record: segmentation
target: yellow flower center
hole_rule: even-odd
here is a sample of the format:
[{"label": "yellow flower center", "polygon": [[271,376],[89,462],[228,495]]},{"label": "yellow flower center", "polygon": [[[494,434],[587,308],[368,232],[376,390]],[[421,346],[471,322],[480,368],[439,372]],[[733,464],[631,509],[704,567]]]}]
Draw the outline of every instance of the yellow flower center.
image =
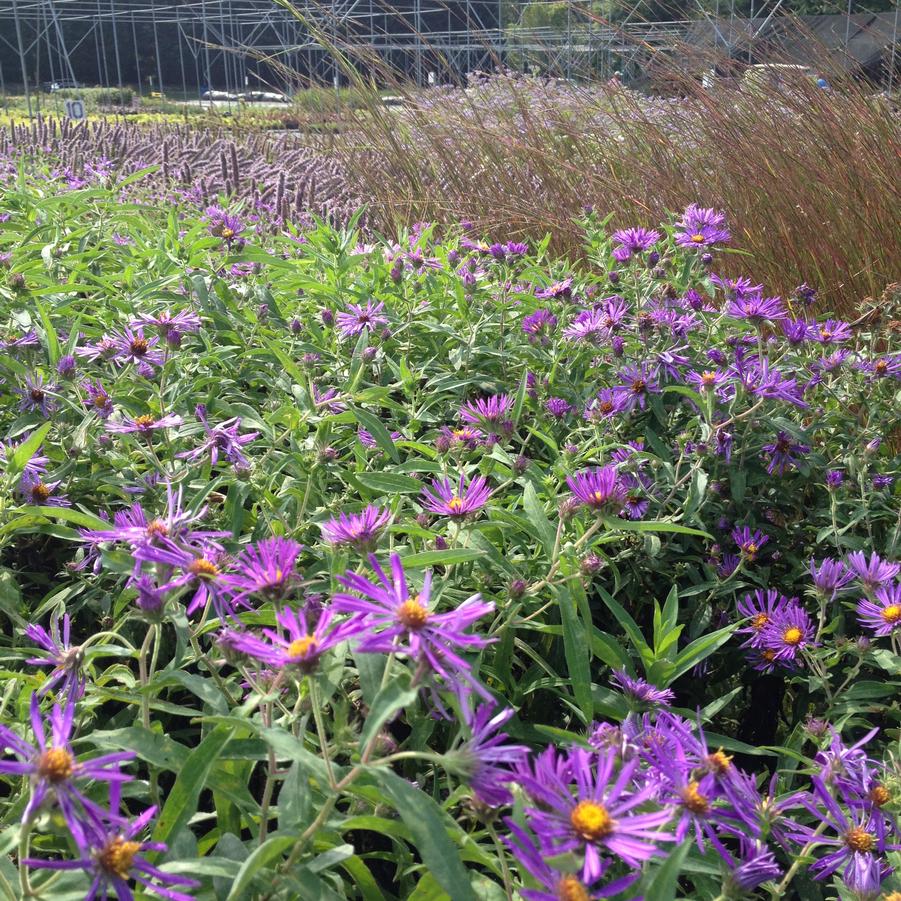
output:
[{"label": "yellow flower center", "polygon": [[98,854],[98,862],[103,870],[122,879],[127,879],[133,864],[134,859],[141,847],[139,843],[132,841],[128,841],[121,837],[117,837],[108,842]]},{"label": "yellow flower center", "polygon": [[708,766],[711,771],[721,775],[726,773],[729,769],[731,765],[732,756],[724,753],[723,749],[720,749],[715,752],[707,756],[707,760]]},{"label": "yellow flower center", "polygon": [[883,619],[888,623],[897,623],[901,618],[901,605],[893,604],[884,608],[880,613]]},{"label": "yellow flower center", "polygon": [[589,801],[580,801],[573,809],[570,815],[571,825],[580,838],[590,842],[594,842],[608,837],[614,831],[615,821],[605,807],[597,802]]},{"label": "yellow flower center", "polygon": [[197,577],[203,579],[214,579],[220,572],[217,566],[212,562],[205,558],[196,558],[187,568],[188,572]]},{"label": "yellow flower center", "polygon": [[783,640],[785,644],[792,646],[797,646],[802,641],[803,633],[800,628],[793,626],[786,629],[783,633]]},{"label": "yellow flower center", "polygon": [[881,807],[888,803],[891,799],[891,795],[888,789],[884,785],[877,784],[872,787],[868,793],[867,797],[874,806]]},{"label": "yellow flower center", "polygon": [[130,344],[131,353],[137,356],[142,356],[148,352],[148,343],[146,339],[142,338],[134,338]]},{"label": "yellow flower center", "polygon": [[152,426],[155,422],[154,416],[148,415],[141,415],[143,416],[136,417],[134,421],[136,426],[143,429]]},{"label": "yellow flower center", "polygon": [[844,838],[845,843],[848,848],[856,852],[867,853],[872,851],[876,843],[873,835],[869,834],[863,827],[856,826],[846,832]]},{"label": "yellow flower center", "polygon": [[74,771],[75,762],[73,757],[65,748],[57,747],[51,747],[44,751],[38,761],[37,770],[39,776],[54,784],[62,782],[70,778]]},{"label": "yellow flower center", "polygon": [[235,233],[233,229],[226,227],[221,230],[221,235],[224,239],[228,239],[234,237]]},{"label": "yellow flower center", "polygon": [[427,608],[421,602],[418,594],[403,602],[398,608],[396,616],[398,621],[409,630],[418,631],[426,625],[429,615]]},{"label": "yellow flower center", "polygon": [[590,496],[590,502],[591,504],[600,506],[606,503],[608,496],[602,491],[599,490],[594,492]]},{"label": "yellow flower center", "polygon": [[311,651],[316,650],[317,642],[314,636],[310,635],[306,635],[298,639],[293,640],[289,645],[287,649],[288,656],[294,658],[305,658]]},{"label": "yellow flower center", "polygon": [[572,875],[564,875],[557,886],[557,898],[561,901],[590,901],[590,896],[588,891],[578,878]]},{"label": "yellow flower center", "polygon": [[168,525],[163,521],[159,519],[155,519],[148,524],[145,531],[149,538],[156,537],[166,537],[169,533]]},{"label": "yellow flower center", "polygon": [[700,815],[706,815],[710,809],[710,805],[708,799],[698,791],[699,783],[696,781],[691,781],[681,792],[683,806],[691,812]]},{"label": "yellow flower center", "polygon": [[696,233],[691,236],[691,241],[694,243],[699,244],[703,243],[705,239],[704,235],[700,233]]},{"label": "yellow flower center", "polygon": [[447,506],[449,510],[454,513],[458,513],[462,511],[464,503],[460,497],[455,496],[450,499]]},{"label": "yellow flower center", "polygon": [[874,366],[874,371],[881,374],[885,372],[888,368],[888,364],[886,360],[878,360]]},{"label": "yellow flower center", "polygon": [[104,407],[107,403],[109,398],[105,393],[99,393],[94,397],[93,402],[94,406],[100,408]]},{"label": "yellow flower center", "polygon": [[756,631],[760,631],[770,620],[769,616],[765,613],[760,612],[751,619],[751,627]]},{"label": "yellow flower center", "polygon": [[884,896],[883,901],[901,901],[901,892],[892,892]]},{"label": "yellow flower center", "polygon": [[761,653],[761,657],[766,661],[771,662],[775,659],[776,652],[771,649],[764,649]]},{"label": "yellow flower center", "polygon": [[641,394],[645,392],[647,385],[645,379],[636,379],[632,384],[632,392],[635,394]]},{"label": "yellow flower center", "polygon": [[701,376],[701,380],[704,387],[709,389],[715,386],[717,378],[717,373],[709,371],[704,371]]},{"label": "yellow flower center", "polygon": [[748,557],[753,558],[758,553],[759,549],[758,545],[752,542],[745,546],[745,551]]}]

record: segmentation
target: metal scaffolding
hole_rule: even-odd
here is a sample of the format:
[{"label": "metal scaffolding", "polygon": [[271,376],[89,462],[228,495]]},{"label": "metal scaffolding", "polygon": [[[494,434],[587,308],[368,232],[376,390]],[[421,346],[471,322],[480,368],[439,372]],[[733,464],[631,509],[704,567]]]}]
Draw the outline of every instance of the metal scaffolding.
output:
[{"label": "metal scaffolding", "polygon": [[[305,83],[339,85],[352,67],[367,76],[383,66],[425,84],[432,80],[460,80],[469,72],[507,66],[568,77],[601,76],[640,68],[654,53],[675,51],[704,19],[651,22],[639,20],[640,0],[618,25],[603,23],[591,15],[588,0],[570,0],[565,27],[524,28],[518,26],[520,9],[533,4],[494,0],[326,0],[296,0],[295,13],[270,0],[87,0],[0,0],[0,42],[18,62],[15,71],[0,71],[0,90],[7,83],[39,84],[89,81],[104,86],[137,85],[138,89],[195,96],[210,88],[231,93],[258,87],[294,88],[290,72],[300,73]],[[718,49],[733,52],[739,44],[750,58],[752,42],[780,10],[783,0],[762,0],[751,20],[734,17],[734,2],[728,18],[714,18],[699,10],[723,44]],[[850,14],[845,25],[845,53],[859,31]],[[894,65],[899,20],[896,12],[888,48]],[[97,78],[87,79],[81,72],[89,67]]]}]

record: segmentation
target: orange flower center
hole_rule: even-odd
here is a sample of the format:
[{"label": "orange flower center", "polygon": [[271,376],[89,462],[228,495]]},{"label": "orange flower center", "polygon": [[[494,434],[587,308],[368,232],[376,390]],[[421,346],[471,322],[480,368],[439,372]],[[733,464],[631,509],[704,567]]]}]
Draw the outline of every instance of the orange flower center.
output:
[{"label": "orange flower center", "polygon": [[729,769],[731,765],[732,756],[724,753],[723,749],[720,749],[715,752],[707,756],[707,762],[711,771],[721,775],[726,773]]},{"label": "orange flower center", "polygon": [[691,242],[698,244],[703,243],[705,239],[704,235],[700,233],[696,233],[691,236]]},{"label": "orange flower center", "polygon": [[638,394],[644,393],[646,389],[647,385],[645,380],[641,379],[636,379],[632,384],[632,389],[633,393]]},{"label": "orange flower center", "polygon": [[409,598],[399,606],[396,615],[399,622],[408,629],[414,631],[418,631],[426,625],[429,615],[427,608],[421,602],[418,594],[416,596]]},{"label": "orange flower center", "polygon": [[37,765],[38,776],[54,784],[63,782],[70,778],[74,771],[75,762],[73,756],[65,748],[57,747],[51,747],[42,753]]},{"label": "orange flower center", "polygon": [[317,642],[314,636],[310,635],[306,635],[298,639],[293,640],[289,645],[287,649],[288,656],[294,658],[302,658],[307,656],[311,651],[316,649]]},{"label": "orange flower center", "polygon": [[154,417],[149,415],[143,415],[138,417],[134,421],[136,426],[143,429],[149,428],[151,426],[155,423]]},{"label": "orange flower center", "polygon": [[696,781],[691,781],[681,792],[683,806],[691,812],[700,815],[706,815],[710,809],[710,805],[708,799],[698,791],[699,783]]},{"label": "orange flower center", "polygon": [[590,901],[590,896],[588,891],[578,878],[572,875],[564,875],[557,886],[557,896],[560,901]]},{"label": "orange flower center", "polygon": [[802,641],[803,633],[800,628],[793,626],[786,629],[783,633],[783,640],[785,644],[792,646],[797,646]]},{"label": "orange flower center", "polygon": [[760,612],[751,619],[751,627],[756,631],[760,631],[770,620],[769,616],[765,613]]},{"label": "orange flower center", "polygon": [[876,843],[873,835],[869,834],[863,827],[856,826],[846,832],[844,838],[845,843],[848,848],[856,852],[867,853],[872,851]]},{"label": "orange flower center", "polygon": [[107,403],[109,398],[105,393],[100,393],[95,396],[93,402],[94,406],[100,408],[104,407]]},{"label": "orange flower center", "polygon": [[709,371],[704,371],[701,376],[701,380],[704,387],[709,389],[715,386],[717,378],[717,373]]},{"label": "orange flower center", "polygon": [[226,239],[234,237],[235,231],[230,228],[226,227],[221,230],[221,236]]},{"label": "orange flower center", "polygon": [[758,545],[752,542],[747,544],[745,548],[745,552],[749,558],[753,558],[758,553],[759,549]]},{"label": "orange flower center", "polygon": [[159,519],[155,519],[146,526],[146,533],[148,537],[163,537],[168,536],[169,532],[168,525],[163,521]]},{"label": "orange flower center", "polygon": [[122,879],[127,879],[133,864],[134,859],[141,847],[139,843],[132,841],[127,841],[121,837],[117,837],[108,842],[98,854],[98,862],[103,870]]},{"label": "orange flower center", "polygon": [[37,502],[42,502],[47,500],[52,493],[50,488],[42,482],[37,482],[31,486],[30,491],[33,500]]},{"label": "orange flower center", "polygon": [[214,579],[220,572],[217,566],[212,562],[205,558],[196,558],[187,568],[188,572],[201,579]]},{"label": "orange flower center", "polygon": [[901,605],[893,604],[884,608],[880,613],[883,619],[888,623],[897,623],[901,618]]},{"label": "orange flower center", "polygon": [[142,356],[148,352],[148,343],[146,339],[142,338],[134,338],[130,344],[131,353],[137,356]]},{"label": "orange flower center", "polygon": [[613,818],[604,806],[596,802],[586,800],[578,803],[573,809],[570,815],[571,825],[580,838],[590,842],[594,842],[608,837],[614,831],[615,823]]},{"label": "orange flower center", "polygon": [[462,511],[464,504],[463,500],[459,497],[455,496],[448,502],[448,509],[454,513],[458,513]]},{"label": "orange flower center", "polygon": [[872,787],[868,793],[867,798],[877,807],[881,807],[888,803],[891,799],[891,795],[888,789],[884,785],[877,784]]},{"label": "orange flower center", "polygon": [[775,659],[776,652],[771,649],[764,649],[761,653],[761,657],[766,661],[771,662]]},{"label": "orange flower center", "polygon": [[874,370],[878,373],[884,373],[888,369],[888,365],[887,361],[883,360],[879,360],[875,363]]}]

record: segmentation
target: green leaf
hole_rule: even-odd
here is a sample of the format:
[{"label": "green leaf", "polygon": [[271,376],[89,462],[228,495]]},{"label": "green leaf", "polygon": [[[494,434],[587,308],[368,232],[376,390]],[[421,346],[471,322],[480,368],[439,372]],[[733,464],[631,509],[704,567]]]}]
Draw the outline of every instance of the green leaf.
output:
[{"label": "green leaf", "polygon": [[389,683],[379,691],[368,713],[360,735],[360,749],[365,748],[381,727],[399,710],[413,704],[417,698],[418,690],[408,688],[409,679],[399,679]]},{"label": "green leaf", "polygon": [[370,433],[381,450],[395,462],[399,461],[398,451],[390,434],[379,418],[370,412],[359,408],[353,408],[353,413],[361,427]]},{"label": "green leaf", "polygon": [[298,840],[295,836],[285,835],[273,835],[255,849],[242,864],[228,895],[225,901],[238,901],[249,887],[253,879],[260,870],[268,867],[279,858]]},{"label": "green leaf", "polygon": [[402,561],[405,568],[425,568],[437,565],[449,565],[471,561],[484,556],[484,552],[474,548],[463,548],[455,549],[451,548],[446,550],[436,550],[419,552],[402,557]]},{"label": "green leaf", "polygon": [[639,653],[646,668],[653,664],[655,657],[651,649],[645,641],[640,629],[631,616],[603,587],[598,586],[598,590],[606,605],[614,615],[620,625],[625,631],[633,646]]},{"label": "green leaf", "polygon": [[199,797],[203,789],[207,787],[208,777],[219,756],[234,734],[234,729],[220,724],[215,727],[191,753],[187,759],[166,799],[153,834],[153,841],[170,844],[172,840],[189,821],[196,811]]},{"label": "green leaf", "polygon": [[92,514],[72,508],[47,506],[29,506],[20,508],[19,512],[31,515],[35,515],[62,520],[77,525],[96,530],[109,529],[109,523]]},{"label": "green leaf", "polygon": [[549,558],[552,556],[556,541],[556,532],[539,501],[534,485],[530,482],[526,485],[523,496],[523,506],[531,521],[538,531],[541,537],[541,541]]},{"label": "green leaf", "polygon": [[645,533],[664,532],[691,535],[714,540],[712,535],[705,531],[684,526],[676,523],[665,521],[635,521],[610,517],[603,517],[605,528],[613,531],[620,530],[641,532]]},{"label": "green leaf", "polygon": [[715,632],[701,636],[690,643],[678,654],[674,662],[675,668],[668,677],[668,685],[673,682],[686,672],[713,653],[730,639],[738,624],[730,624]]},{"label": "green leaf", "polygon": [[674,901],[678,885],[678,880],[684,861],[693,843],[689,841],[682,841],[670,854],[661,866],[649,873],[643,893],[645,897],[654,901]]},{"label": "green leaf", "polygon": [[448,828],[459,832],[459,828],[441,808],[428,796],[401,777],[387,770],[380,769],[372,771],[372,775],[383,791],[392,801],[398,813],[411,832],[417,850],[430,873],[455,901],[477,901],[471,886],[468,873],[461,860],[459,850],[448,836]]},{"label": "green leaf", "polygon": [[582,624],[579,618],[575,599],[566,586],[559,586],[556,591],[563,629],[564,652],[575,699],[587,723],[591,723],[593,716],[593,700],[591,686],[589,647],[586,626]]},{"label": "green leaf", "polygon": [[384,495],[389,495],[397,493],[406,494],[420,493],[423,484],[418,480],[411,477],[393,473],[375,472],[358,473],[353,477],[364,487]]},{"label": "green leaf", "polygon": [[27,462],[34,456],[50,429],[51,423],[45,422],[31,433],[31,434],[14,452],[8,459],[7,468],[7,475],[16,476],[23,470]]}]

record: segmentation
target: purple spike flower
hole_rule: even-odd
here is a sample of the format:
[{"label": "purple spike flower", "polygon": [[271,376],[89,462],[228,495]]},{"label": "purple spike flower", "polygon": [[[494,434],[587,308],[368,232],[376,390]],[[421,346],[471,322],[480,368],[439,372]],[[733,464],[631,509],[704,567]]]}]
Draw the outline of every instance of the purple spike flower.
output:
[{"label": "purple spike flower", "polygon": [[84,652],[82,646],[70,644],[70,618],[67,613],[63,615],[61,631],[58,611],[51,616],[50,631],[39,625],[32,623],[26,626],[25,635],[33,642],[45,650],[49,656],[27,659],[28,664],[44,667],[53,667],[53,670],[38,692],[38,697],[42,697],[62,682],[60,693],[68,700],[76,701],[83,695],[86,683],[86,679],[82,671]]},{"label": "purple spike flower", "polygon": [[377,506],[369,505],[359,513],[346,514],[342,512],[337,518],[333,518],[319,525],[325,541],[337,546],[350,546],[362,554],[370,553],[375,547],[381,534],[392,520],[392,513],[387,509],[381,509]]},{"label": "purple spike flower", "polygon": [[479,650],[490,642],[478,636],[467,634],[465,630],[476,621],[494,610],[495,604],[482,601],[480,594],[473,595],[454,609],[440,614],[430,609],[432,572],[426,571],[421,591],[411,594],[400,556],[392,554],[390,558],[391,578],[383,571],[374,555],[370,555],[369,561],[378,578],[377,584],[356,573],[349,571],[337,580],[346,588],[364,597],[341,593],[334,595],[333,604],[335,611],[356,614],[369,631],[357,648],[364,653],[399,653],[407,655],[458,688],[471,687],[490,700],[490,695],[478,684],[466,660],[460,656],[459,650]]},{"label": "purple spike flower", "polygon": [[476,476],[467,485],[465,476],[462,472],[457,487],[448,479],[433,480],[431,488],[423,488],[421,502],[426,509],[434,513],[458,520],[476,513],[486,504],[491,495],[485,476]]}]

